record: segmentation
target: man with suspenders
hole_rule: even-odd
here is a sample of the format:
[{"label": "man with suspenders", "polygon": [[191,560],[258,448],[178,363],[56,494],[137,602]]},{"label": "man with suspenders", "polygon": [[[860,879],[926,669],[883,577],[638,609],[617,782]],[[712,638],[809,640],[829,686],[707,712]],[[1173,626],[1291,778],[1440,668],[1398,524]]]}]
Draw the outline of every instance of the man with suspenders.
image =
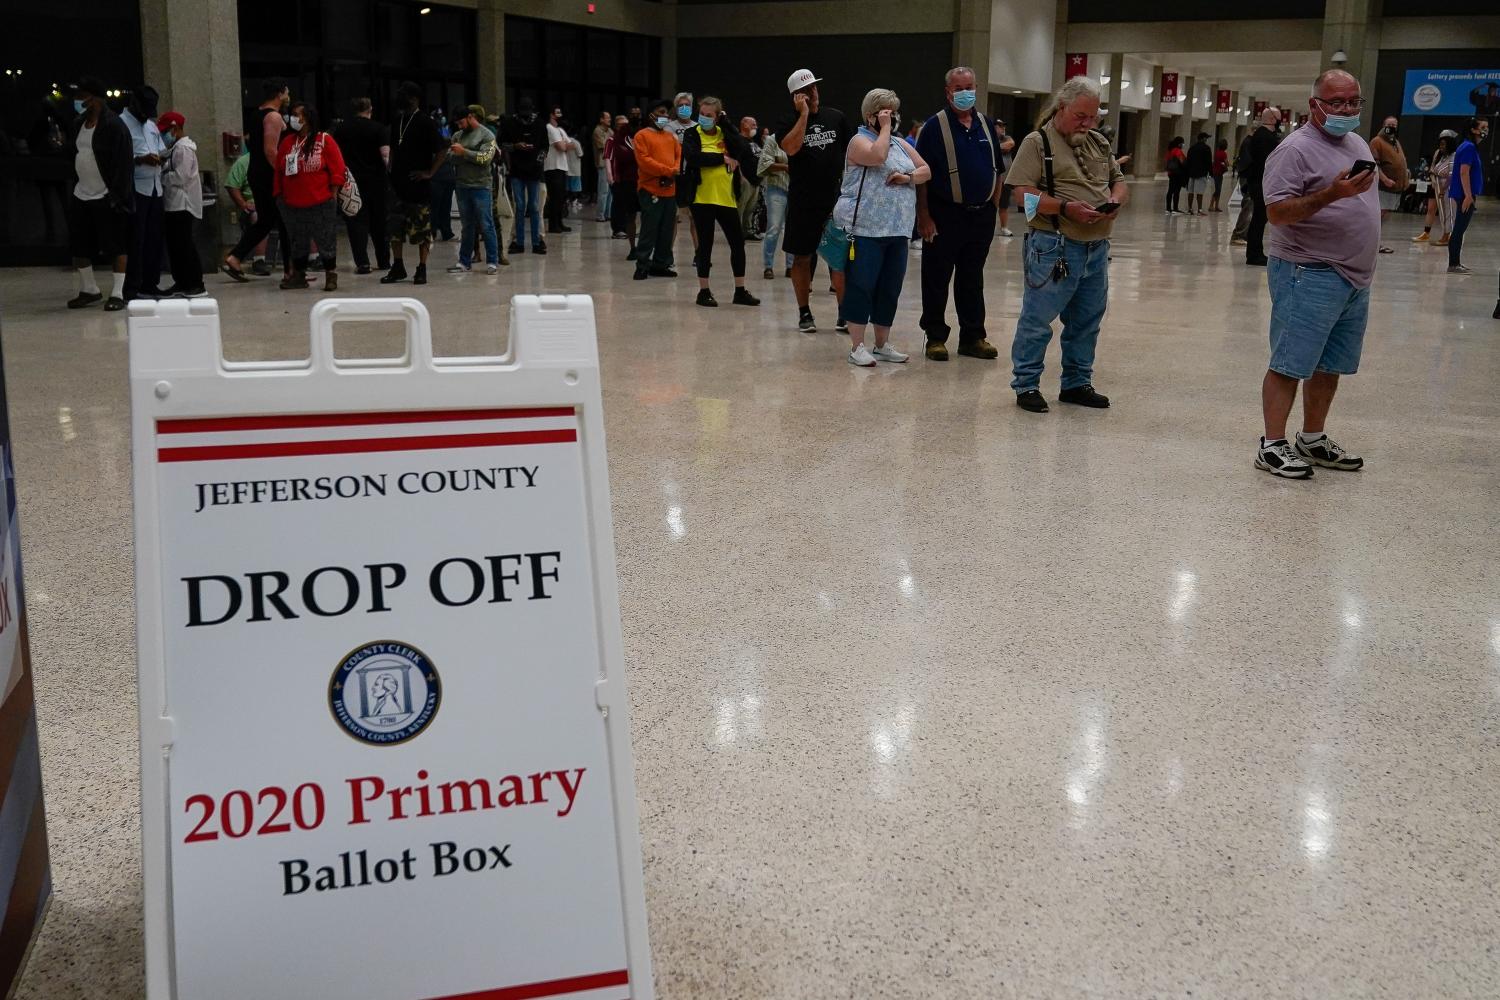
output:
[{"label": "man with suspenders", "polygon": [[958,354],[988,360],[998,358],[998,351],[986,340],[983,271],[996,228],[1000,170],[993,123],[974,109],[977,97],[974,70],[960,66],[949,70],[944,80],[948,107],[928,120],[919,133],[916,150],[932,168],[932,180],[918,187],[917,228],[923,239],[921,326],[926,336],[926,358],[935,361],[948,361],[946,312],[951,281],[959,325]]}]

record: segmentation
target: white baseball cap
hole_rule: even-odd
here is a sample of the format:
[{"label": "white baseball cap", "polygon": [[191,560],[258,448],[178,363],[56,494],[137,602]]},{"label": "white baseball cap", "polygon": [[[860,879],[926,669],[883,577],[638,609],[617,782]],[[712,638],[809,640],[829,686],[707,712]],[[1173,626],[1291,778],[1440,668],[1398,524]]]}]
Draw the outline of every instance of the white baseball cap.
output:
[{"label": "white baseball cap", "polygon": [[804,68],[796,71],[788,77],[787,82],[788,92],[794,93],[812,84],[821,82],[821,78],[817,78],[811,70]]}]

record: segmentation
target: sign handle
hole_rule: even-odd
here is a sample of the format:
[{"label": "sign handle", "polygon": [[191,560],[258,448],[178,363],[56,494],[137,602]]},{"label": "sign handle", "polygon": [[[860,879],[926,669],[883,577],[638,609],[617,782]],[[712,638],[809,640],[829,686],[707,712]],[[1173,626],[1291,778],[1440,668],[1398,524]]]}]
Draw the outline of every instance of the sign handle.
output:
[{"label": "sign handle", "polygon": [[[433,359],[430,317],[423,303],[413,298],[368,298],[364,299],[325,299],[314,305],[311,311],[311,359],[314,370],[330,371],[390,367],[433,369]],[[339,359],[334,354],[333,333],[335,322],[374,322],[379,321],[403,321],[406,326],[405,354],[395,358],[359,359]]]}]

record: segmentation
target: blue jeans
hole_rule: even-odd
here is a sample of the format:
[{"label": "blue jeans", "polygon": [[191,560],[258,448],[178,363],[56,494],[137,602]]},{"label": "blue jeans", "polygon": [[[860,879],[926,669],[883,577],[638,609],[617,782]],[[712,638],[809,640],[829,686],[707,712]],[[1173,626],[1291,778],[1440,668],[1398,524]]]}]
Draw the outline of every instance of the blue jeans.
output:
[{"label": "blue jeans", "polygon": [[461,236],[460,263],[467,266],[471,263],[471,249],[476,231],[483,235],[487,263],[495,264],[499,261],[497,233],[495,229],[491,191],[487,188],[458,187],[457,193],[462,229]]},{"label": "blue jeans", "polygon": [[[773,187],[769,184],[763,184],[763,194],[767,216],[767,226],[762,245],[764,264],[764,268],[773,268],[777,245],[784,227],[787,208],[788,193],[786,189]],[[790,254],[787,265],[790,266]]]},{"label": "blue jeans", "polygon": [[526,220],[530,220],[530,239],[533,249],[542,243],[540,227],[541,215],[540,209],[541,179],[524,179],[512,177],[510,182],[516,209],[515,245],[521,245],[524,233]]},{"label": "blue jeans", "polygon": [[854,259],[845,267],[845,292],[839,315],[847,322],[862,325],[868,322],[880,327],[890,327],[894,319],[909,256],[909,238],[903,235],[892,237],[854,237]]},{"label": "blue jeans", "polygon": [[1459,210],[1462,202],[1456,199],[1451,199],[1455,222],[1450,233],[1450,241],[1448,245],[1449,257],[1449,266],[1459,266],[1461,262],[1461,255],[1464,235],[1474,214],[1477,203],[1466,212]]},{"label": "blue jeans", "polygon": [[[1048,231],[1032,230],[1026,235],[1023,253],[1023,300],[1012,345],[1013,377],[1011,387],[1018,393],[1039,388],[1046,349],[1052,337],[1052,321],[1061,317],[1063,327],[1061,336],[1062,360],[1061,389],[1066,390],[1091,384],[1096,344],[1107,305],[1109,240],[1082,243]],[[1058,260],[1065,260],[1068,274],[1059,281],[1052,280]]]},{"label": "blue jeans", "polygon": [[1272,306],[1269,332],[1271,356],[1268,368],[1282,375],[1299,380],[1309,379],[1316,372],[1353,375],[1358,370],[1368,315],[1369,287],[1357,288],[1328,264],[1301,264],[1273,256],[1268,258],[1267,273]]},{"label": "blue jeans", "polygon": [[610,219],[612,207],[612,194],[611,187],[608,181],[606,168],[601,166],[597,168],[596,197],[596,219],[602,221]]}]

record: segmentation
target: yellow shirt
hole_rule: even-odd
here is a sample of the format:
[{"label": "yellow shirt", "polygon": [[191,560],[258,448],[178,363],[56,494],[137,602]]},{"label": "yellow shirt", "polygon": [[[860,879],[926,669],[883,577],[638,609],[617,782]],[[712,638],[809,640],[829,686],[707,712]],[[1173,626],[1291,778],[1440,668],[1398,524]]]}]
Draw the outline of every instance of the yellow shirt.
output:
[{"label": "yellow shirt", "polygon": [[[701,168],[701,177],[694,203],[737,208],[733,190],[733,175],[722,165]],[[725,154],[725,147],[721,129],[716,128],[713,133],[708,133],[696,125],[703,152]]]}]

